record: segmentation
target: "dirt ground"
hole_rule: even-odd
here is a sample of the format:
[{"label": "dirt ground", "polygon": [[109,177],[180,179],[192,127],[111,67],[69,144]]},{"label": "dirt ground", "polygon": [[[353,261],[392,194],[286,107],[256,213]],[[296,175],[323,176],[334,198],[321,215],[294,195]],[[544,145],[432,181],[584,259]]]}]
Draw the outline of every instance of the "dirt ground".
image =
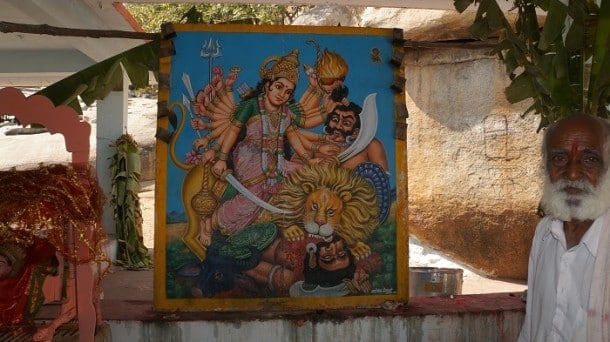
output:
[{"label": "dirt ground", "polygon": [[155,192],[155,186],[154,181],[146,181],[141,183],[141,190],[139,194],[140,202],[143,218],[143,230],[144,244],[150,249],[154,248],[154,240],[155,198],[154,200]]}]

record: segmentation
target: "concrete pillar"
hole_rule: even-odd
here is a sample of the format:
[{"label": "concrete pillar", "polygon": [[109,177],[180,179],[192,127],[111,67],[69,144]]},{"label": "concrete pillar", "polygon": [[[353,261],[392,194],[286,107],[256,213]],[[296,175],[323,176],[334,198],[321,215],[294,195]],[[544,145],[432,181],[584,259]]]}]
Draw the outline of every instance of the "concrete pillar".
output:
[{"label": "concrete pillar", "polygon": [[106,201],[103,212],[102,221],[105,231],[108,235],[109,243],[109,253],[112,260],[116,260],[116,248],[117,244],[116,239],[115,223],[113,209],[110,203],[111,197],[111,188],[112,184],[110,168],[111,158],[116,150],[111,145],[122,135],[127,131],[128,115],[128,77],[123,72],[123,91],[119,91],[111,92],[105,99],[97,101],[97,129],[96,152],[96,165],[98,180],[103,190],[106,197]]}]

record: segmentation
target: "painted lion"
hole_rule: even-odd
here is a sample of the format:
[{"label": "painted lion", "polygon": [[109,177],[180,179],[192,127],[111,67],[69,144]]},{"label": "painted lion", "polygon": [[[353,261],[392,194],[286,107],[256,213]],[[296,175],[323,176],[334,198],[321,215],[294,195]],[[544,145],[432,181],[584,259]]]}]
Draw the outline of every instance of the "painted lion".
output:
[{"label": "painted lion", "polygon": [[370,255],[370,247],[365,243],[379,224],[379,212],[375,190],[368,181],[354,174],[348,169],[331,166],[323,166],[316,165],[302,167],[289,175],[285,180],[281,191],[272,198],[271,203],[276,207],[289,210],[291,214],[271,214],[271,220],[282,230],[284,237],[290,240],[302,239],[306,231],[310,235],[316,235],[326,238],[335,233],[347,243],[355,257],[360,258]]}]

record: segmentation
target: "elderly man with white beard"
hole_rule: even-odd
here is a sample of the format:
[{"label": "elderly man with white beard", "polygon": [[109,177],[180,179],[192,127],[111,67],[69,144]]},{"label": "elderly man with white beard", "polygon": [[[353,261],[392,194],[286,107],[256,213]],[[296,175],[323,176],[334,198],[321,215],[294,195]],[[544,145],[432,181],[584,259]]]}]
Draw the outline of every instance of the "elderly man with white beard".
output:
[{"label": "elderly man with white beard", "polygon": [[610,173],[608,169],[610,158],[610,124],[607,120],[584,114],[576,114],[555,122],[545,130],[542,147],[544,178],[544,186],[541,207],[545,215],[537,226],[530,253],[528,271],[528,288],[525,317],[519,341],[610,341]]}]

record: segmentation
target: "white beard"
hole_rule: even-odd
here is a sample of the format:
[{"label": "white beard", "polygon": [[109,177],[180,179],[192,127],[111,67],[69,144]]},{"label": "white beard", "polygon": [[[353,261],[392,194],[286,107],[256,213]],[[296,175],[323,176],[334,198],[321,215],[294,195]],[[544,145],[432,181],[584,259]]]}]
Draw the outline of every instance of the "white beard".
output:
[{"label": "white beard", "polygon": [[[588,182],[583,180],[575,181],[562,180],[552,183],[547,172],[544,183],[543,195],[541,201],[542,208],[545,214],[563,221],[570,221],[574,220],[579,221],[594,220],[601,216],[610,206],[610,172],[605,172],[596,188]],[[569,186],[583,190],[583,193],[577,194],[569,194],[562,190]]]}]

